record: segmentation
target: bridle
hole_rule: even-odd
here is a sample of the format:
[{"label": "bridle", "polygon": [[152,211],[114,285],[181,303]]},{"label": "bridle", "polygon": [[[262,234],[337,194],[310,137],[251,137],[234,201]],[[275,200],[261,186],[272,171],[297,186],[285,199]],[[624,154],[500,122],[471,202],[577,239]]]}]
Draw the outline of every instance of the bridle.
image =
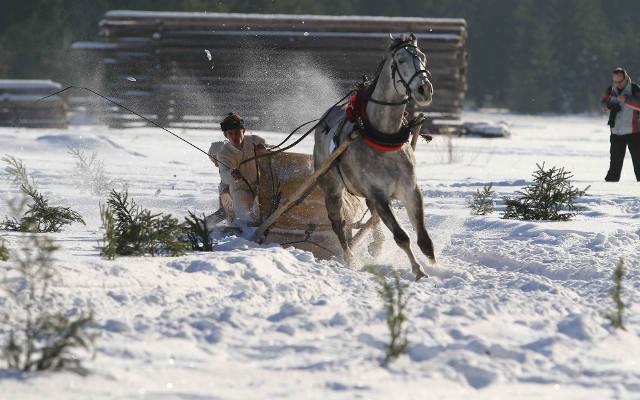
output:
[{"label": "bridle", "polygon": [[[431,75],[430,71],[422,68],[422,62],[417,54],[418,47],[412,44],[406,42],[396,47],[391,55],[392,61],[391,69],[392,73],[392,79],[394,83],[394,88],[396,82],[400,82],[405,89],[405,97],[403,100],[396,102],[389,102],[375,99],[371,97],[376,85],[383,66],[387,60],[383,60],[380,64],[376,73],[376,76],[369,92],[370,93],[367,100],[376,104],[387,106],[397,106],[407,104],[412,97],[410,85],[414,79],[423,73],[425,73],[429,79]],[[402,50],[407,51],[411,56],[413,64],[415,68],[415,73],[410,77],[408,81],[404,79],[398,67],[395,57],[397,53]],[[396,75],[400,78],[396,80]]]}]

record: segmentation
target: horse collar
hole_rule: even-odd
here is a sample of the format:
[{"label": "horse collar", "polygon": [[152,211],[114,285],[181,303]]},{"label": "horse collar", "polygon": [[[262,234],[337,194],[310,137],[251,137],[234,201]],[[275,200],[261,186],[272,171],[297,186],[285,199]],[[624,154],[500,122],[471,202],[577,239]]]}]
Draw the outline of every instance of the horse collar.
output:
[{"label": "horse collar", "polygon": [[366,103],[372,99],[367,94],[369,87],[363,86],[351,99],[347,107],[346,112],[347,120],[355,124],[357,128],[363,136],[363,141],[371,147],[377,150],[389,152],[399,150],[408,141],[411,134],[411,125],[403,118],[402,126],[399,131],[393,134],[389,134],[378,131],[371,123],[366,112]]}]

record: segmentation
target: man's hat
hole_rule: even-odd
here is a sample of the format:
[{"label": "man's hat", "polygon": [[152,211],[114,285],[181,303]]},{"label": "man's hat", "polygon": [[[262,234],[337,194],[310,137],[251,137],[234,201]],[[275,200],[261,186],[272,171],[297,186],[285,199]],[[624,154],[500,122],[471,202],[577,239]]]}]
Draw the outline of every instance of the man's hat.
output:
[{"label": "man's hat", "polygon": [[229,113],[223,120],[220,124],[222,131],[226,132],[227,130],[240,128],[244,129],[244,122],[240,115],[236,113]]}]

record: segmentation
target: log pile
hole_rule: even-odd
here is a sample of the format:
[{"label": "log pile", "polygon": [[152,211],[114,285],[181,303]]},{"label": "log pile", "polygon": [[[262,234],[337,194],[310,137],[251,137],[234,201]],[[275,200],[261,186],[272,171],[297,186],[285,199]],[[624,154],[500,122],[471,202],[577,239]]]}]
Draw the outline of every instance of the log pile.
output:
[{"label": "log pile", "polygon": [[[434,102],[429,108],[413,110],[438,118],[455,117],[461,110],[466,88],[467,53],[466,48],[466,23],[463,19],[245,14],[124,11],[108,11],[100,23],[100,41],[74,43],[73,50],[98,53],[105,67],[105,88],[114,98],[140,110],[163,125],[188,126],[191,121],[211,126],[229,111],[240,111],[250,122],[250,128],[283,129],[309,118],[317,118],[331,103],[325,104],[329,99],[338,100],[366,73],[371,78],[389,42],[388,35],[412,32],[417,36],[420,48],[426,53],[435,88]],[[126,126],[132,119],[125,114],[114,113],[109,124]]]},{"label": "log pile", "polygon": [[37,100],[62,88],[61,84],[48,80],[0,80],[0,126],[29,127],[66,128],[68,125],[66,100],[61,96],[53,96],[41,101]]}]

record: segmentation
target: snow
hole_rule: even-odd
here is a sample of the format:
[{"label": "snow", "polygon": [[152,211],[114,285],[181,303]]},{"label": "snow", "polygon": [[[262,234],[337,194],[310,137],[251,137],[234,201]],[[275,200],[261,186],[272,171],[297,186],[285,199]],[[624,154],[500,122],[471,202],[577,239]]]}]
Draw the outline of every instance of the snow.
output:
[{"label": "snow", "polygon": [[[84,216],[88,226],[76,225],[53,237],[60,247],[55,260],[63,280],[55,289],[69,306],[93,305],[100,330],[96,358],[83,363],[91,371],[85,378],[69,372],[26,374],[0,370],[1,398],[17,399],[64,398],[301,399],[399,399],[430,398],[457,399],[531,399],[640,398],[640,340],[639,291],[640,189],[627,158],[620,184],[602,181],[608,165],[608,134],[604,116],[524,116],[508,114],[466,113],[464,119],[509,123],[511,138],[453,138],[453,163],[448,163],[447,138],[435,137],[432,143],[419,142],[417,156],[419,184],[424,193],[428,230],[435,243],[438,263],[429,267],[424,256],[419,257],[430,277],[413,284],[408,259],[388,235],[382,256],[375,261],[360,248],[357,265],[346,266],[335,260],[317,260],[308,252],[271,244],[259,245],[241,238],[218,239],[214,252],[175,257],[121,257],[111,262],[98,257],[99,198],[74,178],[75,161],[67,152],[67,146],[81,146],[88,152],[97,152],[109,178],[126,181],[131,195],[140,206],[182,217],[190,210],[209,213],[217,207],[218,176],[209,160],[164,132],[150,128],[111,130],[101,126],[75,127],[65,130],[0,128],[1,152],[21,158],[53,205],[69,205]],[[501,220],[498,214],[483,217],[471,216],[464,200],[490,181],[499,195],[511,195],[529,182],[537,162],[572,170],[577,187],[592,186],[580,202],[587,210],[570,222],[533,222]],[[388,334],[375,278],[365,269],[370,265],[387,274],[394,268],[408,286],[409,350],[387,368],[379,366]],[[614,306],[608,295],[615,263],[624,256],[628,272],[623,281],[627,331],[612,331],[602,314]],[[184,130],[175,132],[205,149],[222,135],[218,131]],[[0,181],[3,199],[17,193],[13,184],[5,179]],[[11,248],[21,242],[18,233],[2,233]],[[395,208],[403,227],[412,230],[403,209]],[[273,144],[282,134],[261,132]],[[299,150],[311,152],[312,140],[304,140]],[[10,212],[4,201],[0,206],[2,217]]]}]

